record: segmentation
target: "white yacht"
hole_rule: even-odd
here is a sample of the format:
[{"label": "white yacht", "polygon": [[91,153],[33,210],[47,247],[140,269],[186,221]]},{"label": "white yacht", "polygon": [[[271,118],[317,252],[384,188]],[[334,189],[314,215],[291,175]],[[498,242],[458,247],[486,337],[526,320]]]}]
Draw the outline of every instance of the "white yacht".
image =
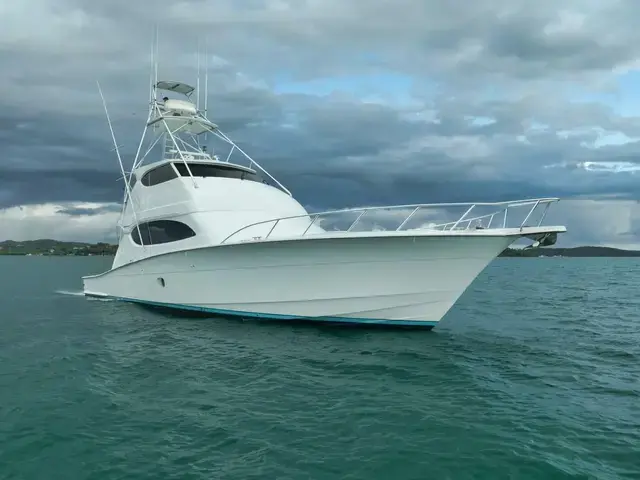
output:
[{"label": "white yacht", "polygon": [[[203,110],[196,88],[180,82],[157,80],[157,73],[151,89],[149,116],[130,172],[126,173],[118,153],[125,184],[123,206],[118,225],[118,249],[110,271],[83,278],[84,294],[175,309],[266,319],[297,319],[328,322],[422,326],[429,329],[436,325],[483,269],[507,247],[522,236],[532,240],[534,246],[554,245],[558,233],[567,231],[565,227],[541,225],[549,205],[559,199],[547,198],[495,203],[402,205],[310,213],[282,185],[207,118],[206,86]],[[510,226],[511,212],[524,206],[523,221]],[[222,142],[223,153],[205,147],[206,138]],[[453,208],[462,209],[462,215],[450,217]],[[157,149],[156,161],[146,161]]]}]

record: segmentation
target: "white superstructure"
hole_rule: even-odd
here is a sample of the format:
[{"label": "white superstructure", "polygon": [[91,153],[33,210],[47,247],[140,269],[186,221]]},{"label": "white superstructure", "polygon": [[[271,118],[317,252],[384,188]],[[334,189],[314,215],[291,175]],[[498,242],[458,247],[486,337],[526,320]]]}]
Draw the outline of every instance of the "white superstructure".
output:
[{"label": "white superstructure", "polygon": [[[530,238],[537,245],[553,245],[558,233],[566,231],[564,226],[546,227],[541,223],[553,198],[494,203],[405,205],[310,213],[282,185],[207,118],[206,86],[203,111],[193,99],[195,88],[181,82],[159,81],[155,75],[147,123],[130,173],[126,174],[118,153],[125,180],[123,207],[118,226],[118,249],[111,269],[103,274],[83,278],[85,294],[172,308],[251,317],[407,325],[434,326],[482,270],[508,246],[520,237]],[[205,147],[207,138],[218,140],[225,149],[220,152]],[[524,220],[512,226],[509,222],[518,209],[525,209]],[[159,150],[158,160],[151,163],[144,161]],[[462,209],[462,214],[452,218],[451,209]]]}]

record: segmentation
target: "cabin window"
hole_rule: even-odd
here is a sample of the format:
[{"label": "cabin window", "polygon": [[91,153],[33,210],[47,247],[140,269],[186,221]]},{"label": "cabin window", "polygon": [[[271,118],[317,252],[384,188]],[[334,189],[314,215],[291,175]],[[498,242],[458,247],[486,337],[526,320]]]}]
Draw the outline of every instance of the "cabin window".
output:
[{"label": "cabin window", "polygon": [[146,186],[152,186],[160,184],[171,180],[178,177],[171,164],[166,164],[161,166],[147,172],[141,179],[141,183]]},{"label": "cabin window", "polygon": [[140,224],[138,233],[138,228],[134,228],[131,233],[131,237],[134,242],[139,245],[153,245],[173,242],[189,238],[196,235],[194,231],[186,224],[172,220],[159,220]]},{"label": "cabin window", "polygon": [[[209,177],[230,178],[253,181],[261,183],[267,183],[261,177],[254,173],[231,167],[217,165],[193,163],[188,163],[189,169],[194,177]],[[175,166],[181,176],[189,176],[189,171],[184,163],[174,163]]]}]

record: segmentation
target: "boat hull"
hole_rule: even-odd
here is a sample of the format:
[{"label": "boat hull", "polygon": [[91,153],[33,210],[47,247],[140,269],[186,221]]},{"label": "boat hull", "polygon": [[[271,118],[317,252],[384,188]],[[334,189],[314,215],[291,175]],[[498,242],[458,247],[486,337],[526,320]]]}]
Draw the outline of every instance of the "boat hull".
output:
[{"label": "boat hull", "polygon": [[83,278],[85,295],[112,298],[161,307],[223,315],[288,320],[308,320],[357,324],[374,324],[434,327],[482,270],[518,237],[486,236],[418,236],[312,239],[293,241],[253,242],[196,249],[154,256],[122,266],[100,275]]}]

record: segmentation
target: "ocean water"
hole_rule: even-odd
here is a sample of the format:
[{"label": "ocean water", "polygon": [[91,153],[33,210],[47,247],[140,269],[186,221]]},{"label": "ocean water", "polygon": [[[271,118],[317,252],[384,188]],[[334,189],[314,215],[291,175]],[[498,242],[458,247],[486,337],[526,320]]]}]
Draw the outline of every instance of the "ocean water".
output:
[{"label": "ocean water", "polygon": [[597,479],[640,478],[640,259],[497,259],[473,284],[439,326],[431,332],[358,328],[216,319],[192,319],[158,313],[133,305],[79,297],[80,276],[107,269],[111,258],[0,257],[0,476],[1,480],[150,479]]}]

